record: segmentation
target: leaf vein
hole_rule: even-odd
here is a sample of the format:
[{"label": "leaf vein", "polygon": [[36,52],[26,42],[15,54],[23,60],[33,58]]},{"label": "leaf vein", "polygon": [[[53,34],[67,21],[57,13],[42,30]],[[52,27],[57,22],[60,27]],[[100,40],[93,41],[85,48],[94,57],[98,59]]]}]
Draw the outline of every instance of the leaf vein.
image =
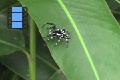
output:
[{"label": "leaf vein", "polygon": [[88,50],[83,39],[81,34],[80,33],[80,32],[77,27],[77,26],[74,21],[72,17],[66,7],[62,1],[63,0],[57,0],[58,2],[61,6],[67,16],[71,23],[76,32],[79,39],[82,45],[88,59],[90,64],[91,64],[91,66],[93,70],[95,76],[97,80],[101,80],[99,78],[99,76],[96,69],[92,59]]}]

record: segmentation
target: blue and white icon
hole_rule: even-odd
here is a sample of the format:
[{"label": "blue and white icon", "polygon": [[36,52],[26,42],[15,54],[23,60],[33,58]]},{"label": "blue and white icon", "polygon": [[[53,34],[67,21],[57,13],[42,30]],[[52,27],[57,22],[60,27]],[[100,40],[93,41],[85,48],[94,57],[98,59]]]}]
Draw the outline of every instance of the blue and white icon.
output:
[{"label": "blue and white icon", "polygon": [[[8,9],[8,28],[13,28],[11,29],[16,28],[14,29],[21,28],[27,28],[28,24],[27,26],[28,22],[27,24],[28,20],[27,18],[28,18],[27,12],[27,8],[23,7],[12,7]],[[26,13],[26,14],[25,15],[25,13]]]}]

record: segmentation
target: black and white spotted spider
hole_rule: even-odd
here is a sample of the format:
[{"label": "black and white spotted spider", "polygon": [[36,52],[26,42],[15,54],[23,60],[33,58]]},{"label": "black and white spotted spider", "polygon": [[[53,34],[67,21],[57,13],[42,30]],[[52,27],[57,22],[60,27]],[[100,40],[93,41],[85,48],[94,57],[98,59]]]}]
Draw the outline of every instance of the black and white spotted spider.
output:
[{"label": "black and white spotted spider", "polygon": [[53,23],[46,23],[41,27],[43,27],[48,24],[49,25],[50,25],[52,26],[46,29],[50,30],[47,32],[49,32],[47,36],[43,38],[49,38],[46,40],[55,39],[56,37],[57,41],[55,45],[57,45],[59,41],[60,43],[61,39],[65,39],[65,40],[67,43],[67,48],[68,46],[69,40],[68,42],[69,38],[70,40],[69,33],[67,30],[63,29],[61,29],[57,28],[55,24]]}]

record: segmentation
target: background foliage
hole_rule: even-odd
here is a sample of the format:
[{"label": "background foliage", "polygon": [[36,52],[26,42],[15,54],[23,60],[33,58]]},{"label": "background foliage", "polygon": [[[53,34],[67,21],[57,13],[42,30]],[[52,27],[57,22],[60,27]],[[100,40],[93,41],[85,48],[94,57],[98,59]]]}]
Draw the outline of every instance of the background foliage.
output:
[{"label": "background foliage", "polygon": [[[78,42],[78,38],[76,38],[77,36],[73,30],[73,28],[70,22],[64,12],[60,6],[57,2],[53,0],[52,2],[48,0],[41,0],[41,4],[39,0],[35,0],[34,4],[32,1],[33,0],[27,1],[20,0],[23,6],[27,6],[28,7],[30,16],[34,19],[37,24],[38,27],[37,32],[37,63],[37,80],[67,80],[67,78],[71,80],[75,79],[75,75],[84,80],[88,80],[88,78],[92,80],[96,79],[95,78],[89,63],[88,62],[86,58],[85,54],[81,54],[81,61],[76,61],[80,59],[79,58],[73,49],[77,50],[79,53],[79,47],[81,53],[84,53],[84,51],[80,45],[82,45],[74,42]],[[116,45],[120,41],[119,38],[119,33],[120,31],[118,26],[116,22],[108,10],[105,4],[106,3],[102,0],[98,3],[105,3],[99,8],[106,12],[102,12],[98,11],[94,13],[99,16],[92,15],[89,11],[91,9],[88,7],[93,5],[89,4],[85,1],[81,2],[81,5],[77,7],[81,7],[82,11],[81,14],[75,13],[78,9],[72,9],[71,4],[68,4],[70,3],[64,1],[65,4],[78,26],[79,22],[80,22],[81,27],[79,29],[83,31],[81,31],[85,41],[87,45],[93,54],[90,56],[94,57],[94,61],[95,65],[100,66],[105,64],[105,66],[112,66],[107,69],[111,71],[109,75],[108,73],[109,78],[105,76],[104,75],[102,71],[107,68],[101,67],[96,67],[100,70],[98,72],[99,74],[101,79],[99,80],[107,79],[111,80],[116,79],[114,80],[119,80],[119,77],[118,79],[120,73],[115,71],[119,71],[119,64],[118,66],[119,60],[119,54],[116,53],[118,52],[113,52],[112,48],[120,49],[120,46]],[[28,68],[28,63],[25,55],[21,52],[16,49],[0,43],[0,62],[1,60],[0,67],[0,80],[6,80],[6,75],[9,80],[16,80],[29,79]],[[5,0],[1,0],[0,5],[0,39],[19,46],[28,48],[29,50],[29,31],[27,30],[8,30],[6,27],[6,11],[8,7],[22,5],[16,0],[10,0],[12,1]],[[61,27],[61,28],[65,26],[65,28],[72,32],[69,47],[67,50],[65,47],[65,43],[64,41],[60,43],[58,47],[52,47],[55,43],[55,41],[51,41],[47,42],[47,46],[40,34],[41,32],[42,36],[45,36],[45,30],[40,27],[46,22],[54,22]],[[118,22],[119,24],[120,20],[120,4],[115,1],[111,0],[106,0],[108,5],[109,5],[111,11]],[[99,46],[93,43],[90,37],[95,37],[93,38],[96,42],[94,43],[99,43],[99,45],[101,45],[101,41],[105,41],[104,46],[105,50],[98,48]],[[78,72],[76,75],[78,68],[75,72],[71,70],[76,67],[77,69],[76,64],[80,68],[82,69],[78,71],[80,74],[79,76]],[[103,30],[99,27],[94,29],[90,27],[92,23],[93,27],[95,25],[100,26],[104,26]],[[96,51],[95,50],[103,51],[104,53],[97,55],[98,57],[94,56]],[[109,47],[108,43],[113,46],[117,46],[115,47]],[[73,4],[73,7],[76,7],[77,4]],[[40,6],[36,8],[36,3]],[[106,15],[108,19],[104,20],[103,17],[106,18]],[[97,21],[96,18],[101,19],[100,21]],[[102,35],[97,33],[99,33],[99,31],[103,33]],[[102,64],[98,65],[97,63],[100,63],[100,60]],[[95,7],[97,11],[98,6],[95,6]],[[115,77],[110,76],[111,74],[115,76]],[[96,37],[92,35],[97,34]],[[87,28],[82,28],[82,26],[86,27]],[[102,40],[100,37],[97,36],[102,36]],[[110,44],[111,43],[113,42],[114,40],[114,44]],[[39,7],[43,8],[39,10]],[[115,26],[113,28],[111,24]],[[88,33],[85,32],[87,29]],[[84,10],[85,10],[89,12],[85,12]],[[90,26],[85,26],[89,24]],[[86,25],[83,25],[84,22]],[[105,53],[109,53],[110,54],[105,54]],[[52,52],[52,56],[50,55]],[[5,34],[6,36],[2,35]],[[84,63],[84,66],[80,66],[83,65]],[[99,62],[96,61],[99,60]],[[57,64],[55,62],[56,60]],[[65,75],[63,73],[64,71]],[[100,4],[95,4],[98,5]],[[92,17],[94,18],[89,18]],[[111,32],[108,31],[110,30]],[[20,44],[15,44],[18,43]],[[58,53],[61,52],[63,53]],[[10,55],[5,55],[8,54]],[[110,65],[113,64],[115,65]],[[105,73],[108,71],[104,72]]]}]

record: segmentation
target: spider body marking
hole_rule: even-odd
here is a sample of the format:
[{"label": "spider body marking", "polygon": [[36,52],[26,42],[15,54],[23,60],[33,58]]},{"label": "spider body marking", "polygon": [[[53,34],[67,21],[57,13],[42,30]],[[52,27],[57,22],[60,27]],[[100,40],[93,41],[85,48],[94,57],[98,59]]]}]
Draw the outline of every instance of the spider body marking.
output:
[{"label": "spider body marking", "polygon": [[69,38],[70,40],[69,33],[67,30],[63,29],[61,29],[57,28],[55,24],[53,23],[46,23],[41,27],[44,27],[46,25],[51,25],[51,27],[47,28],[48,30],[48,35],[44,38],[49,38],[47,40],[53,39],[56,38],[57,40],[56,44],[55,45],[59,44],[57,43],[60,42],[62,38],[63,39],[67,42],[67,46],[68,48]]}]

